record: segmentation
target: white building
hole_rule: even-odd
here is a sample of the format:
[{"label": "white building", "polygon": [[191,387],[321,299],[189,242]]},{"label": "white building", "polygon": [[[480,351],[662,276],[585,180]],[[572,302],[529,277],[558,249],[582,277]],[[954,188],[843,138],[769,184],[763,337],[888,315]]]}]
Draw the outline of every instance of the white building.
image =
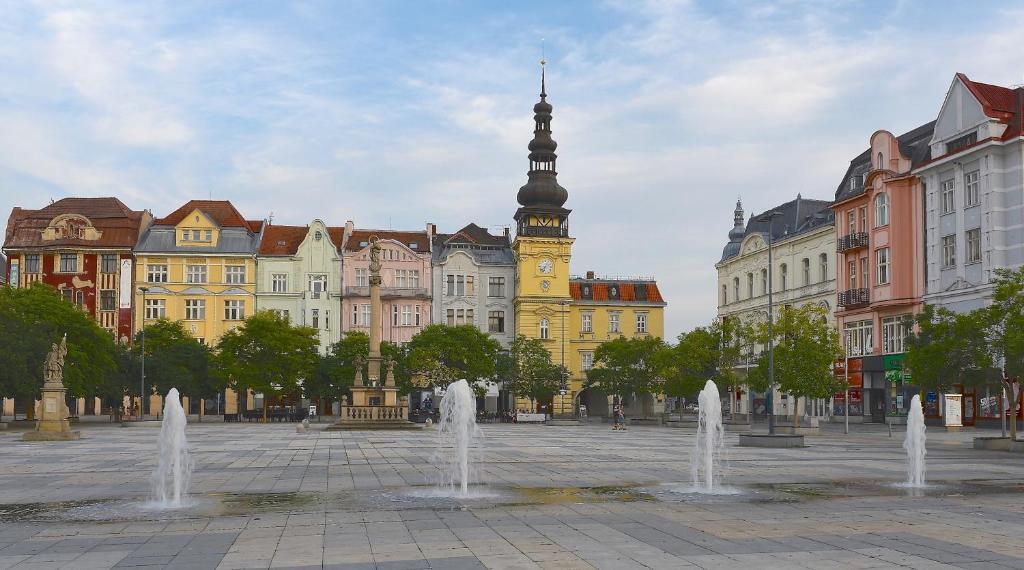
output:
[{"label": "white building", "polygon": [[[781,214],[772,220],[773,304],[777,316],[780,308],[787,305],[797,307],[812,303],[820,305],[826,309],[830,323],[834,323],[833,313],[836,296],[835,264],[836,246],[833,213],[830,209],[830,201],[802,199],[799,195],[796,199],[771,209]],[[742,206],[738,201],[734,213],[734,225],[721,259],[716,265],[718,273],[718,319],[738,319],[746,323],[766,321],[768,313],[768,221],[764,214],[752,217],[744,227]],[[755,416],[766,412],[764,394],[744,394],[731,393],[731,409],[737,414],[746,415],[753,404]],[[773,410],[778,417],[793,413],[789,396],[776,390]],[[827,416],[828,400],[802,402],[801,409],[809,416]],[[745,368],[755,365],[755,355],[764,347],[754,347]]]},{"label": "white building", "polygon": [[319,331],[320,351],[324,355],[331,345],[339,341],[341,336],[341,314],[342,257],[340,253],[344,228],[329,227],[319,220],[315,220],[307,226],[266,226],[257,257],[256,310],[273,310],[286,317],[294,324],[313,327]]},{"label": "white building", "polygon": [[926,262],[926,288],[924,302],[964,312],[987,305],[992,295],[991,281],[997,268],[1019,268],[1024,262],[1024,140],[1021,125],[1024,103],[1024,87],[1008,88],[971,81],[964,74],[957,74],[941,107],[930,144],[930,158],[913,171],[923,180],[925,188]]}]

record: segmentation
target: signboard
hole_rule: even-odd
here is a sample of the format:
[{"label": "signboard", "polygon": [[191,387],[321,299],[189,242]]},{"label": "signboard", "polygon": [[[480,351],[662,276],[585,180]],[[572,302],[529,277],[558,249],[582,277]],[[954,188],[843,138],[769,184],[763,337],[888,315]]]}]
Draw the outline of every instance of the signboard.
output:
[{"label": "signboard", "polygon": [[10,265],[10,273],[8,283],[14,288],[18,288],[20,285],[20,264],[16,261],[12,261]]},{"label": "signboard", "polygon": [[945,402],[945,426],[950,427],[962,427],[962,394],[944,394]]},{"label": "signboard", "polygon": [[317,414],[317,406],[315,405],[310,405],[308,411],[308,416],[316,416]]},{"label": "signboard", "polygon": [[119,309],[130,309],[132,306],[133,288],[132,261],[129,259],[122,259],[120,262],[120,267],[119,302]]},{"label": "signboard", "polygon": [[539,413],[530,413],[518,412],[516,418],[517,422],[524,423],[543,423],[546,419],[546,415]]}]

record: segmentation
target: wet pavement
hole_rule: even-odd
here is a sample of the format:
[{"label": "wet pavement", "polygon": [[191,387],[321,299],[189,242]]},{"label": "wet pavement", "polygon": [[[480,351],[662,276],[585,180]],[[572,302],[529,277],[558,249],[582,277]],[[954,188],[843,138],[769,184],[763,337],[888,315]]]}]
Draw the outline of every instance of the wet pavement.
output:
[{"label": "wet pavement", "polygon": [[725,494],[694,494],[689,478],[693,430],[645,427],[614,433],[605,426],[485,425],[480,484],[473,486],[470,497],[452,497],[434,489],[433,432],[295,432],[291,425],[192,424],[188,432],[197,466],[192,481],[193,505],[174,511],[156,511],[147,504],[148,476],[155,464],[155,428],[84,425],[82,441],[35,444],[20,443],[17,432],[0,432],[0,568],[98,568],[140,566],[192,568],[336,567],[341,568],[733,568],[749,563],[761,568],[1024,568],[1024,455],[971,450],[971,433],[929,433],[928,487],[906,488],[901,434],[859,425],[848,437],[830,426],[822,437],[808,438],[809,448],[789,450],[737,448],[735,434],[726,434],[726,455],[720,463]]}]

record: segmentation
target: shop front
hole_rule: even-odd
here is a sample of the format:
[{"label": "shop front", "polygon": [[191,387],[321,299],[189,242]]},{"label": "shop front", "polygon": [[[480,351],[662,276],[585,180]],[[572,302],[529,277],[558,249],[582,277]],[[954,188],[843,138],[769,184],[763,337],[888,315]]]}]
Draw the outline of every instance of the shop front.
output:
[{"label": "shop front", "polygon": [[849,417],[860,417],[864,416],[863,395],[863,387],[862,358],[848,359],[849,371],[846,370],[846,360],[837,360],[834,366],[834,372],[836,379],[839,383],[848,383],[848,390],[836,393],[833,399],[833,416],[841,417],[846,414],[846,393],[848,392],[850,397],[849,408]]}]

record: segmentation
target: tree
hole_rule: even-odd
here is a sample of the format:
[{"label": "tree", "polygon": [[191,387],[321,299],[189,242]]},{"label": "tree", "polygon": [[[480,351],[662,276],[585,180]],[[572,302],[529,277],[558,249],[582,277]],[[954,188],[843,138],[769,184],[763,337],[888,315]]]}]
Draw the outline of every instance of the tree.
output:
[{"label": "tree", "polygon": [[706,327],[698,327],[687,333],[680,334],[676,346],[668,348],[671,371],[666,379],[665,386],[666,395],[677,397],[691,397],[699,392],[708,380],[714,380],[723,387],[736,385],[738,380],[735,368],[741,357],[741,348],[744,344],[742,335],[745,329],[737,320],[730,319],[723,322],[715,322]]},{"label": "tree", "polygon": [[621,397],[627,395],[641,396],[663,392],[665,380],[672,372],[672,356],[663,340],[656,337],[646,337],[628,338],[621,337],[604,343],[596,348],[594,354],[594,367],[587,372],[586,387],[597,387],[606,393]]},{"label": "tree", "polygon": [[508,353],[499,355],[497,375],[506,390],[510,391],[518,397],[524,397],[530,400],[532,409],[537,401],[550,399],[560,387],[562,382],[561,368],[553,363],[550,351],[546,348],[541,340],[517,335],[512,342]]},{"label": "tree", "polygon": [[358,358],[367,359],[369,352],[369,336],[363,331],[349,331],[344,333],[339,341],[330,346],[327,354],[319,359],[315,372],[310,380],[303,385],[304,392],[307,398],[327,398],[337,401],[348,392],[354,381],[355,371],[355,362]]},{"label": "tree", "polygon": [[53,343],[57,343],[63,335],[67,335],[67,353],[62,381],[71,397],[79,397],[97,394],[103,389],[105,383],[118,369],[116,345],[111,334],[103,329],[83,311],[60,297],[52,287],[38,282],[24,288],[0,287],[0,393],[6,397],[23,397],[36,399],[40,396],[43,363]]},{"label": "tree", "polygon": [[[154,390],[159,394],[165,394],[172,388],[177,388],[181,394],[200,399],[214,398],[225,388],[225,381],[212,373],[211,364],[212,356],[209,348],[201,343],[186,330],[183,322],[161,319],[145,326],[146,385],[148,389]],[[142,331],[135,335],[133,352],[139,356],[142,351]]]},{"label": "tree", "polygon": [[986,311],[973,311],[969,313],[956,313],[944,308],[927,305],[917,317],[918,333],[908,336],[904,365],[911,373],[912,382],[923,390],[945,392],[956,384],[969,386],[985,383],[993,363],[990,348],[988,344]]},{"label": "tree", "polygon": [[[809,304],[798,308],[783,307],[773,327],[775,377],[780,390],[794,397],[793,426],[799,426],[800,417],[799,406],[801,398],[828,398],[842,387],[834,378],[833,369],[834,362],[844,354],[836,329],[827,322],[825,309],[819,305]],[[768,352],[761,354],[757,367],[752,372],[756,384],[768,386]],[[757,334],[759,343],[765,346],[768,342],[767,324],[759,324]]]},{"label": "tree", "polygon": [[219,374],[242,395],[249,389],[263,394],[263,417],[266,422],[269,399],[284,395],[295,396],[301,392],[302,381],[313,376],[319,359],[318,348],[319,343],[317,331],[311,327],[293,326],[284,318],[271,311],[262,311],[251,316],[239,327],[224,334],[218,343],[216,361]]},{"label": "tree", "polygon": [[1008,411],[1010,418],[1010,438],[1016,441],[1017,433],[1017,398],[1012,385],[1015,379],[1018,383],[1024,372],[1024,267],[1016,270],[997,269],[993,280],[994,288],[992,305],[985,309],[983,315],[989,341],[994,355],[1002,366],[999,380],[1004,392],[1004,401],[1010,403]]},{"label": "tree", "polygon": [[433,324],[426,327],[414,336],[408,344],[406,365],[411,373],[421,378],[424,386],[442,388],[453,382],[463,378],[471,383],[495,376],[495,363],[501,346],[498,342],[472,325],[449,326],[442,324]]}]

